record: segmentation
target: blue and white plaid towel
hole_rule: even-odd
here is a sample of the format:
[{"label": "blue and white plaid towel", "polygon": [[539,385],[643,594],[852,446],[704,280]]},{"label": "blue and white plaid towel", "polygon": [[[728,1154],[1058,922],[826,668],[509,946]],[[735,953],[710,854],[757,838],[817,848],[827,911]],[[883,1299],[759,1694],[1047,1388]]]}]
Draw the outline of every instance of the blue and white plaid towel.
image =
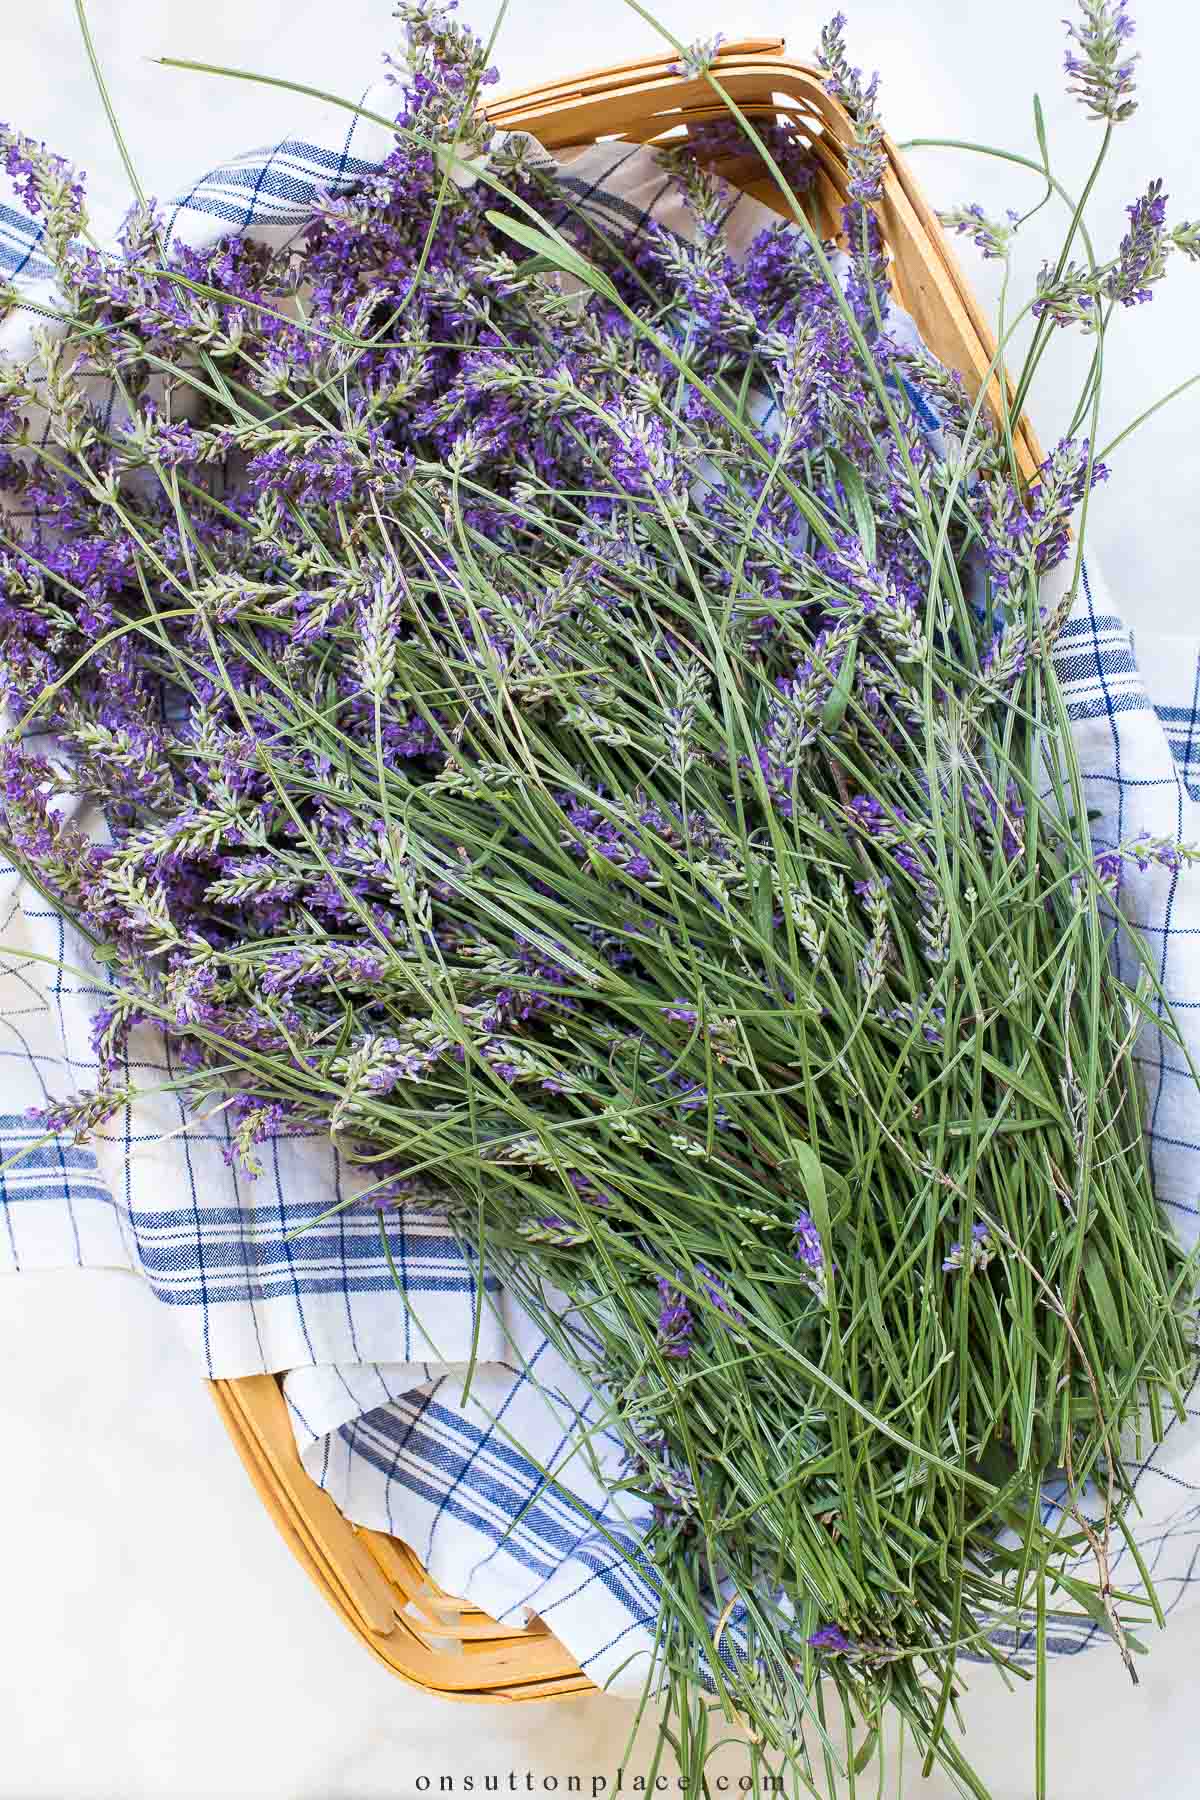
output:
[{"label": "blue and white plaid towel", "polygon": [[[432,1213],[388,1214],[387,1231],[408,1304],[397,1297],[373,1205],[353,1206],[299,1238],[288,1235],[352,1191],[353,1174],[326,1140],[279,1139],[264,1148],[265,1174],[251,1183],[228,1167],[225,1113],[187,1118],[174,1091],[160,1091],[114,1119],[91,1149],[58,1140],[0,1175],[0,1268],[115,1267],[140,1272],[192,1342],[199,1374],[229,1377],[280,1370],[304,1464],[351,1518],[409,1542],[438,1582],[504,1621],[540,1614],[598,1685],[640,1691],[658,1612],[651,1571],[626,1561],[647,1523],[644,1511],[611,1495],[621,1448],[560,1358],[494,1283],[481,1297],[471,1259]],[[1200,842],[1200,639],[1142,639],[1134,642],[1093,574],[1057,649],[1100,846],[1126,842],[1139,833]],[[90,1020],[103,994],[81,939],[11,868],[0,867],[0,1021],[3,1025],[0,1160],[9,1161],[34,1137],[24,1109],[92,1083]],[[196,246],[237,231],[280,244],[301,231],[319,195],[367,181],[389,146],[385,130],[344,112],[331,112],[312,135],[238,157],[205,175],[168,215],[172,233]],[[1200,1516],[1200,1411],[1137,1470],[1137,1540],[1168,1609],[1189,1591]],[[1186,1244],[1195,1243],[1200,1172],[1200,1098],[1179,1053],[1149,1027],[1138,1046],[1148,1085],[1156,1191]],[[1200,872],[1126,874],[1120,904],[1147,937],[1193,1054],[1200,1060]],[[649,151],[607,143],[571,156],[568,178],[581,203],[603,223],[633,225],[650,217],[685,229],[678,201]],[[36,224],[0,193],[0,270],[39,296],[48,280]],[[143,1090],[175,1074],[161,1039],[145,1030],[130,1042],[130,1078]],[[730,220],[734,250],[775,216],[743,197]],[[28,315],[16,314],[0,335],[0,360],[30,355]],[[1088,1624],[1053,1641],[1060,1654],[1084,1648],[1097,1629]],[[1137,1586],[1125,1547],[1114,1553],[1117,1585]],[[470,1398],[461,1397],[481,1305]],[[363,102],[386,112],[386,87]]]}]

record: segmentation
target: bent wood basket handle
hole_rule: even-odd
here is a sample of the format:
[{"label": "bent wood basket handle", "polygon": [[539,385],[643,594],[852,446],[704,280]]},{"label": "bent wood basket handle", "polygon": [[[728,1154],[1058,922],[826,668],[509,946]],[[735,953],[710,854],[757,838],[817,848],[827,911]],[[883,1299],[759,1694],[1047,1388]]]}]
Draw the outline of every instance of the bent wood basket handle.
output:
[{"label": "bent wood basket handle", "polygon": [[261,1375],[208,1383],[222,1419],[267,1510],[290,1549],[344,1622],[384,1665],[411,1684],[454,1700],[503,1701],[564,1697],[592,1690],[593,1685],[544,1625],[518,1628],[496,1624],[472,1605],[447,1595],[428,1576],[408,1547],[387,1535],[352,1525],[302,1467],[278,1377]]},{"label": "bent wood basket handle", "polygon": [[[612,137],[645,143],[665,139],[691,124],[730,116],[705,79],[676,75],[667,58],[648,58],[594,71],[496,99],[484,110],[497,128],[530,131],[548,150],[559,151]],[[878,216],[892,259],[891,276],[901,304],[910,313],[926,345],[961,376],[974,400],[996,355],[996,341],[941,226],[892,140],[884,137],[887,164]],[[836,237],[838,213],[847,196],[846,147],[854,141],[853,123],[841,105],[825,92],[820,71],[786,55],[783,39],[749,39],[723,46],[712,68],[721,86],[749,117],[789,117],[808,141],[818,161],[816,191],[822,231]],[[738,157],[722,173],[783,216],[792,217],[789,204],[769,173],[750,158]],[[1028,419],[1022,416],[1014,431],[1019,469],[1027,480],[1043,459]],[[999,419],[1004,400],[999,377],[992,376],[987,392],[993,413]],[[737,179],[743,167],[750,168],[749,179]]]},{"label": "bent wood basket handle", "polygon": [[[410,1549],[396,1538],[352,1525],[302,1468],[278,1377],[259,1375],[208,1383],[220,1414],[264,1504],[290,1549],[346,1624],[384,1665],[412,1685],[453,1699],[496,1702],[567,1697],[595,1689],[576,1663],[541,1623],[521,1629],[499,1625],[470,1604],[447,1595],[428,1576]],[[499,97],[484,109],[497,128],[528,131],[551,151],[566,151],[606,137],[649,143],[677,136],[689,126],[727,115],[706,81],[676,74],[664,57],[647,57]],[[888,161],[879,218],[892,258],[892,284],[930,351],[961,375],[974,399],[995,357],[995,340],[934,214],[892,141],[884,139]],[[819,168],[813,191],[822,235],[836,237],[846,190],[846,148],[854,129],[845,111],[824,90],[818,70],[787,57],[782,38],[760,38],[723,45],[712,72],[748,117],[790,119],[810,143]],[[770,174],[755,156],[738,155],[719,167],[728,180],[787,217],[792,211]],[[1027,480],[1043,459],[1037,440],[1024,416],[1014,431],[1019,471]],[[1006,377],[991,377],[987,400],[997,418],[1011,390]]]}]

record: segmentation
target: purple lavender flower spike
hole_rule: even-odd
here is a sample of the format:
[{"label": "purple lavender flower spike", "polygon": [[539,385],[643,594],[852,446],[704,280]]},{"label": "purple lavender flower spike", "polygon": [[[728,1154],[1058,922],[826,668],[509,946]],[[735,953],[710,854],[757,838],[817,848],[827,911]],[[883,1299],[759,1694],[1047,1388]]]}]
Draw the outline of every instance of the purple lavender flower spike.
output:
[{"label": "purple lavender flower spike", "polygon": [[1124,859],[1120,850],[1097,851],[1093,859],[1096,875],[1103,885],[1111,891],[1115,891],[1116,886],[1120,878]]},{"label": "purple lavender flower spike", "polygon": [[684,1296],[666,1277],[659,1277],[657,1283],[661,1303],[658,1322],[658,1344],[664,1355],[675,1360],[685,1360],[691,1353],[694,1325],[691,1313]]},{"label": "purple lavender flower spike", "polygon": [[870,336],[875,318],[870,296],[873,288],[882,311],[882,296],[887,292],[887,267],[882,236],[871,208],[882,198],[887,163],[882,122],[878,112],[878,73],[865,85],[860,70],[850,66],[844,40],[845,16],[839,12],[822,31],[816,57],[824,75],[824,89],[843,106],[855,126],[855,137],[847,152],[849,202],[841,214],[852,265],[847,295],[861,328]]},{"label": "purple lavender flower spike", "polygon": [[604,1209],[609,1208],[613,1202],[613,1195],[598,1185],[582,1172],[576,1170],[568,1173],[568,1181],[585,1203]]},{"label": "purple lavender flower spike", "polygon": [[0,123],[0,159],[27,211],[43,221],[48,245],[54,254],[61,254],[83,226],[85,214],[84,182],[63,158],[48,151],[46,146]]},{"label": "purple lavender flower spike", "polygon": [[672,1003],[663,1009],[664,1015],[667,1019],[693,1027],[698,1023],[699,1015],[695,1007],[691,1006],[687,1001],[681,998]]},{"label": "purple lavender flower spike", "polygon": [[[1025,494],[1019,494],[1011,483],[996,477],[989,485],[981,510],[984,562],[995,593],[1001,596],[1016,588],[1027,574],[1042,575],[1058,565],[1068,552],[1070,519],[1088,487],[1089,440],[1063,439],[1044,460]],[[1108,478],[1109,470],[1104,463],[1094,462],[1091,469],[1091,486]]]},{"label": "purple lavender flower spike", "polygon": [[794,1241],[794,1255],[801,1264],[808,1280],[818,1298],[824,1299],[826,1290],[824,1246],[817,1226],[808,1212],[801,1210],[792,1228]]},{"label": "purple lavender flower spike", "polygon": [[813,1648],[823,1653],[833,1655],[844,1655],[852,1650],[852,1640],[835,1624],[826,1624],[809,1636],[807,1642]]},{"label": "purple lavender flower spike", "polygon": [[709,39],[697,40],[685,49],[682,59],[669,65],[674,73],[697,78],[705,74],[717,58],[721,45],[726,41],[725,34],[719,32]]},{"label": "purple lavender flower spike", "polygon": [[1121,244],[1117,265],[1105,279],[1103,286],[1107,297],[1127,308],[1152,299],[1151,286],[1165,274],[1168,242],[1165,226],[1166,202],[1161,179],[1151,182],[1145,194],[1128,207],[1129,228]]},{"label": "purple lavender flower spike", "polygon": [[975,1223],[972,1228],[969,1246],[965,1248],[961,1241],[956,1241],[942,1264],[943,1271],[949,1273],[959,1271],[968,1265],[973,1272],[979,1272],[986,1268],[996,1252],[996,1246],[988,1226],[982,1223]]},{"label": "purple lavender flower spike", "polygon": [[1020,215],[1010,208],[1006,214],[1006,221],[1002,223],[988,218],[978,202],[939,212],[937,216],[943,225],[961,235],[968,235],[980,250],[985,259],[1007,260]]},{"label": "purple lavender flower spike", "polygon": [[1099,330],[1102,315],[1099,284],[1089,272],[1071,264],[1061,271],[1047,263],[1042,266],[1036,281],[1037,296],[1031,308],[1034,318],[1048,319],[1052,325],[1064,327],[1077,323],[1086,333]]},{"label": "purple lavender flower spike", "polygon": [[1143,832],[1134,839],[1122,845],[1095,853],[1094,866],[1098,877],[1110,890],[1115,887],[1126,861],[1133,861],[1141,874],[1153,867],[1161,867],[1176,875],[1187,865],[1200,861],[1200,847],[1167,837],[1154,838],[1147,832]]},{"label": "purple lavender flower spike", "polygon": [[127,1087],[103,1087],[93,1090],[82,1090],[69,1098],[50,1102],[40,1107],[30,1107],[26,1114],[28,1121],[46,1131],[70,1137],[76,1142],[82,1142],[99,1126],[109,1119],[133,1098],[133,1090]]},{"label": "purple lavender flower spike", "polygon": [[737,1324],[744,1323],[744,1315],[734,1307],[724,1281],[710,1270],[705,1264],[697,1261],[696,1268],[701,1284],[713,1308],[731,1322]]},{"label": "purple lavender flower spike", "polygon": [[864,87],[861,70],[850,65],[844,35],[847,19],[839,10],[821,30],[816,58],[825,76],[824,86],[827,92],[841,103],[853,120],[872,110],[878,78],[877,74]]},{"label": "purple lavender flower spike", "polygon": [[1078,46],[1078,54],[1068,46],[1063,67],[1071,79],[1068,89],[1079,98],[1094,118],[1112,123],[1127,119],[1137,109],[1134,94],[1134,66],[1140,54],[1123,55],[1122,48],[1135,29],[1126,0],[1080,0],[1081,23],[1066,22],[1069,40]]},{"label": "purple lavender flower spike", "polygon": [[793,1227],[793,1234],[795,1238],[795,1255],[809,1270],[824,1272],[824,1252],[821,1237],[813,1220],[807,1212],[801,1211]]},{"label": "purple lavender flower spike", "polygon": [[1176,874],[1186,862],[1196,860],[1197,852],[1194,846],[1180,844],[1168,838],[1154,838],[1147,832],[1143,832],[1128,845],[1126,854],[1133,856],[1141,873],[1156,864]]}]

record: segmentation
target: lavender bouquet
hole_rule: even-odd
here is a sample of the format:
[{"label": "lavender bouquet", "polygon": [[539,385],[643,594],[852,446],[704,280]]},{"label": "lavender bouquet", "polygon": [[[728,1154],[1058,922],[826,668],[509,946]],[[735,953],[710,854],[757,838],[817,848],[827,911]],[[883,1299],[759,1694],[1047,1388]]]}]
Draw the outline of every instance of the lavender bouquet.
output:
[{"label": "lavender bouquet", "polygon": [[[442,10],[409,3],[388,162],[279,253],[234,237],[201,254],[171,242],[140,188],[116,254],[89,242],[81,183],[56,156],[5,129],[2,153],[43,224],[59,287],[31,364],[0,375],[0,471],[12,505],[0,545],[0,659],[9,714],[0,823],[7,851],[90,938],[111,990],[95,1025],[101,1084],[46,1111],[46,1131],[87,1133],[130,1098],[127,1040],[144,1023],[165,1032],[195,1107],[224,1105],[246,1171],[268,1133],[327,1129],[366,1170],[381,1210],[431,1196],[599,1393],[628,1445],[628,1486],[655,1507],[648,1556],[663,1596],[654,1682],[690,1792],[701,1793],[711,1706],[743,1716],[800,1793],[837,1785],[831,1696],[865,1766],[892,1711],[971,1794],[984,1792],[948,1731],[963,1654],[1014,1667],[1004,1635],[1062,1612],[1098,1619],[1129,1662],[1149,1599],[1113,1590],[1107,1555],[1129,1504],[1123,1455],[1159,1441],[1192,1373],[1191,1269],[1158,1217],[1131,1046],[1157,990],[1118,979],[1110,894],[1124,858],[1182,860],[1178,846],[1140,841],[1096,857],[1051,651],[1076,593],[1090,494],[1106,472],[1094,442],[1106,325],[1200,242],[1195,225],[1167,226],[1157,184],[1136,204],[1118,256],[1102,264],[1044,155],[1032,162],[1071,216],[1061,257],[1037,282],[1033,347],[1000,418],[895,326],[876,208],[885,164],[876,88],[848,64],[839,17],[821,36],[821,66],[857,131],[841,252],[811,224],[809,153],[785,125],[752,125],[724,91],[714,45],[679,51],[729,107],[729,121],[660,154],[689,209],[690,231],[621,237],[590,220],[528,138],[493,138],[478,109],[488,54]],[[1023,483],[1011,428],[1046,344],[1064,327],[1092,332],[1097,351],[1072,432]],[[1085,0],[1067,65],[1104,141],[1135,104],[1125,5]],[[729,255],[719,160],[749,140],[788,195],[794,217]],[[1000,257],[1018,226],[965,207],[947,219]],[[1066,1478],[1063,1512],[1044,1519],[1038,1495],[1051,1472]],[[54,732],[60,754],[32,753],[31,728]],[[92,831],[67,797],[103,811]]]}]

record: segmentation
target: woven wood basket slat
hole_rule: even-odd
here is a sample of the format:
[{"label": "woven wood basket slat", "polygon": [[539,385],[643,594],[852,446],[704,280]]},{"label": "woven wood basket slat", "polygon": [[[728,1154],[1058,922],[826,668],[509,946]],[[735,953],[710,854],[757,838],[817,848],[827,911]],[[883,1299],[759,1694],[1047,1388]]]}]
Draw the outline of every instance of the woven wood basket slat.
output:
[{"label": "woven wood basket slat", "polygon": [[[350,1524],[300,1464],[278,1377],[262,1375],[210,1383],[216,1404],[260,1497],[290,1549],[343,1620],[382,1663],[411,1685],[457,1700],[499,1702],[563,1698],[592,1690],[592,1683],[540,1620],[523,1629],[497,1624],[475,1606],[443,1593],[402,1541]],[[675,75],[667,57],[651,57],[564,77],[561,81],[499,97],[486,110],[499,128],[528,130],[550,150],[563,151],[607,137],[643,143],[667,139],[726,112],[704,81]],[[930,350],[962,375],[972,397],[977,394],[995,354],[995,340],[940,225],[896,146],[884,139],[889,162],[879,220],[892,258],[892,283]],[[781,38],[755,38],[724,45],[713,71],[741,108],[755,120],[789,117],[810,141],[820,167],[809,204],[821,233],[836,237],[846,186],[845,148],[854,131],[843,109],[825,93],[817,70],[788,58]],[[738,154],[720,169],[730,181],[785,216],[790,210],[771,176],[754,155]],[[1020,473],[1027,479],[1043,458],[1027,419],[1014,432]],[[993,377],[987,400],[996,414],[1010,389]]]}]

